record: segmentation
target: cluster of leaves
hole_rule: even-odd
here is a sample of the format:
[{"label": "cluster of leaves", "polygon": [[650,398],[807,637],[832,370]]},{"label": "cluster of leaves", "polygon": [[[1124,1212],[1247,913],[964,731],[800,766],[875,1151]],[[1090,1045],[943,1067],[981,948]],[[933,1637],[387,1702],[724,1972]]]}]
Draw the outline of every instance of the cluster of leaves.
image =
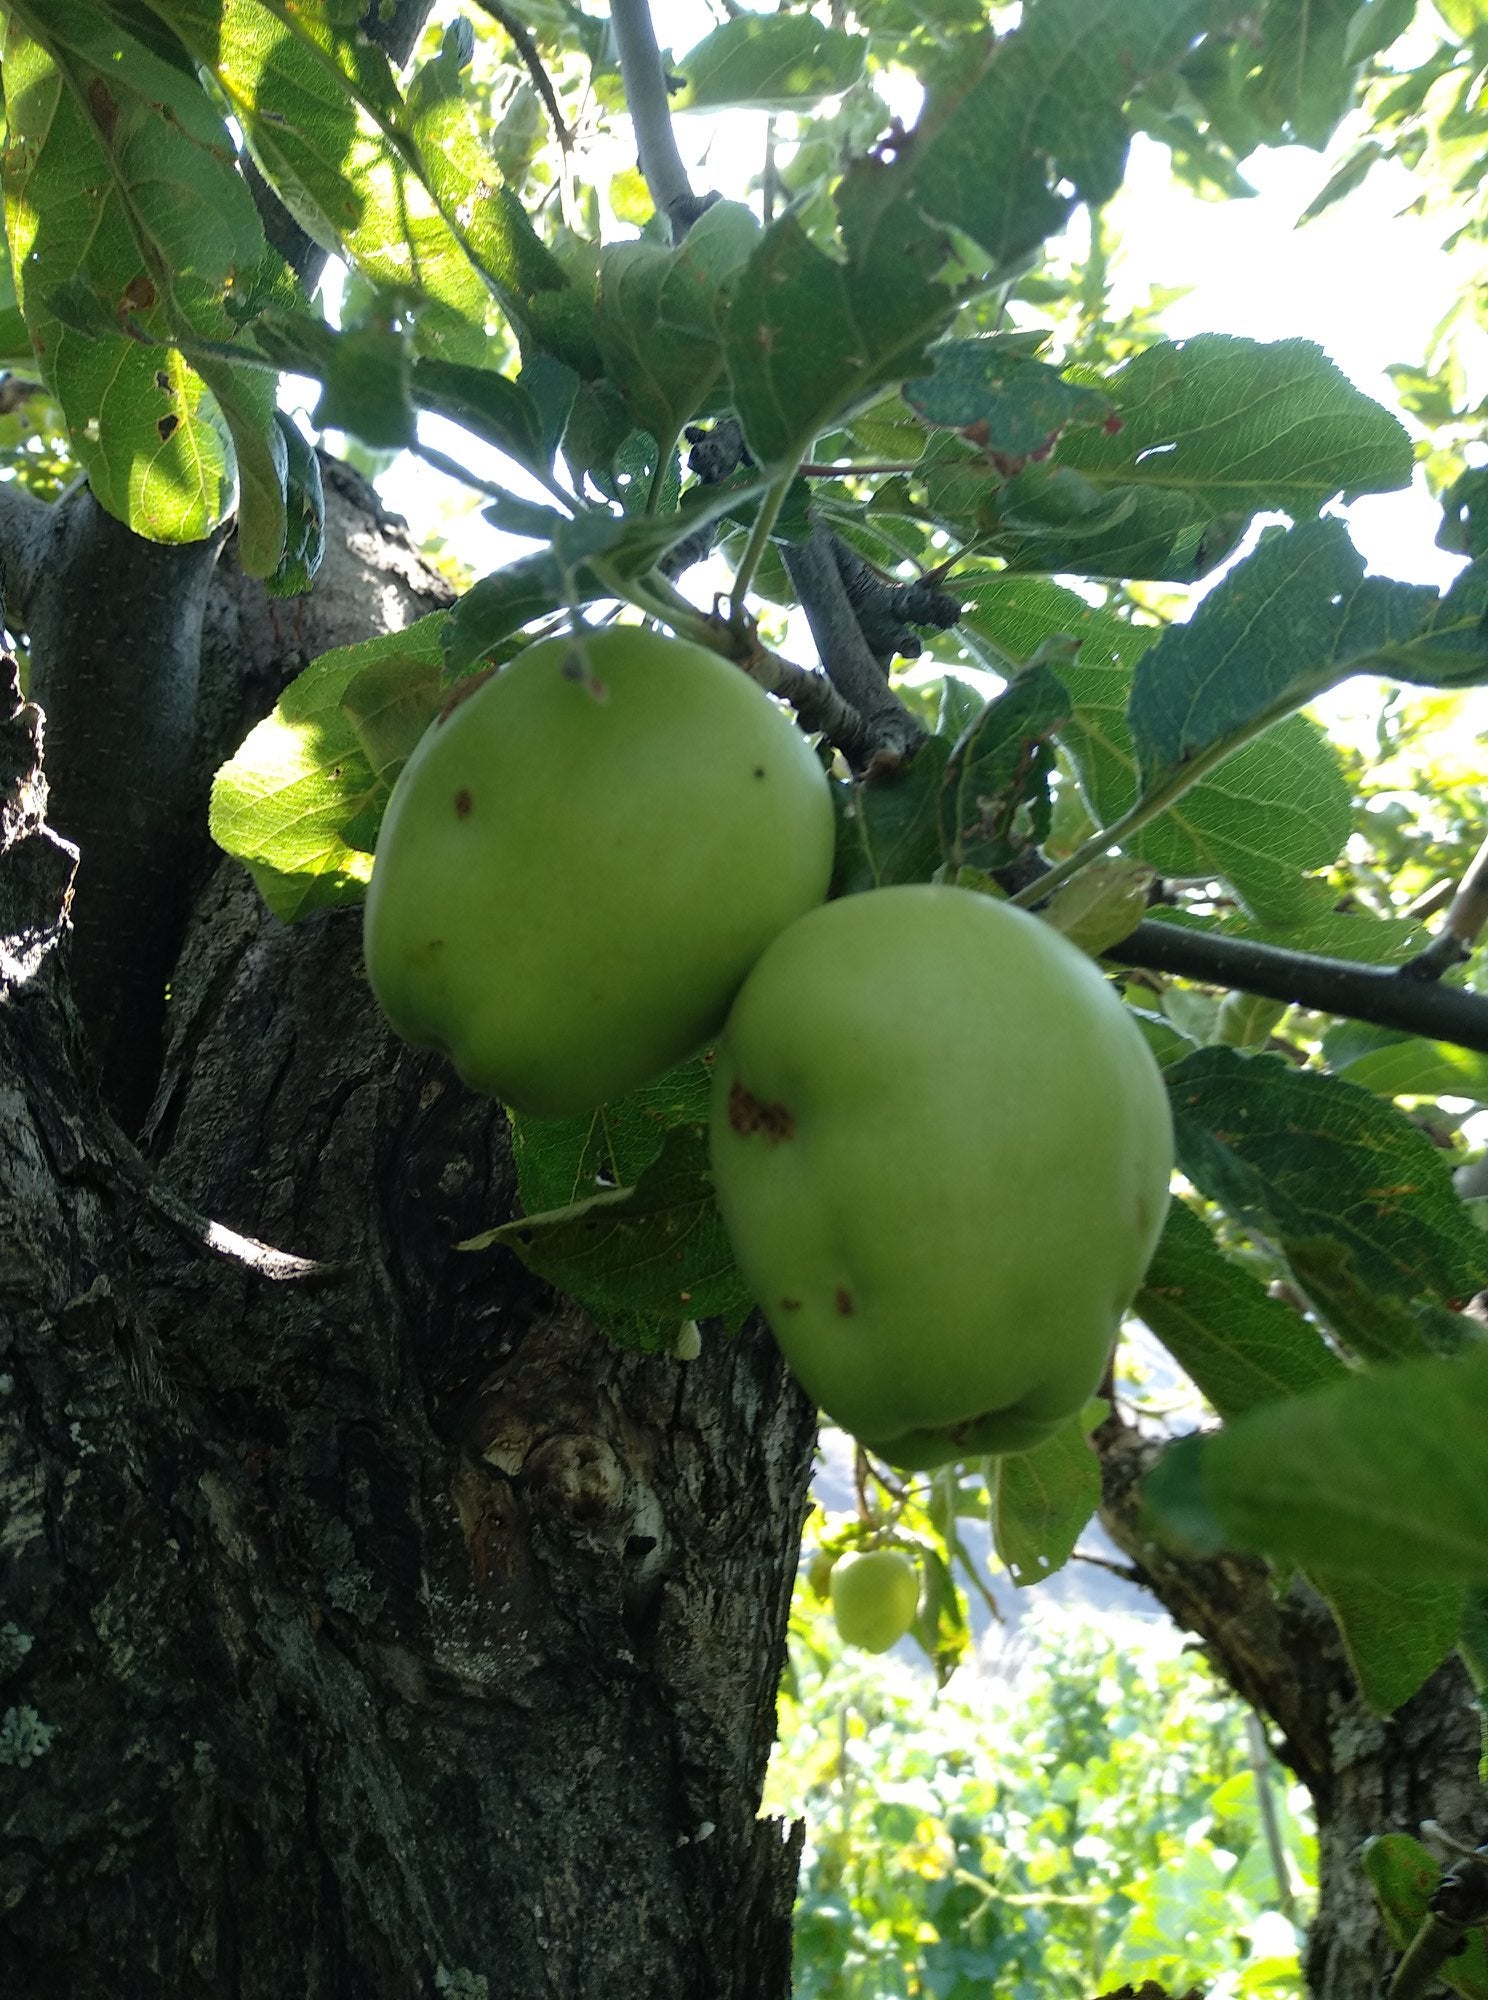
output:
[{"label": "cluster of leaves", "polygon": [[[562,83],[545,97],[531,64],[496,69],[469,22],[447,28],[405,81],[335,0],[15,0],[6,9],[4,190],[14,304],[0,316],[0,350],[35,362],[100,502],[156,540],[198,540],[235,508],[241,562],[283,592],[305,587],[318,559],[314,458],[272,407],[281,370],[322,382],[316,420],[382,450],[417,444],[420,412],[448,418],[529,475],[524,494],[481,481],[489,522],[536,545],[412,631],[315,661],[217,780],[212,829],[286,919],[361,898],[390,785],[455,677],[506,658],[543,622],[619,601],[736,654],[749,635],[687,600],[666,557],[721,535],[749,581],[782,593],[790,546],[819,524],[888,577],[949,581],[964,613],[933,645],[949,670],[966,657],[1007,684],[989,701],[948,670],[929,743],[906,772],[841,784],[838,894],[937,876],[978,887],[1050,863],[1051,916],[1094,951],[1120,939],[1156,877],[1166,924],[1388,967],[1420,941],[1395,899],[1347,895],[1355,801],[1342,755],[1299,710],[1352,674],[1447,691],[1488,683],[1488,541],[1482,480],[1451,485],[1443,537],[1468,560],[1447,592],[1369,575],[1330,502],[1407,484],[1414,458],[1407,432],[1304,341],[1088,339],[1063,357],[1004,318],[1020,295],[1039,306],[1043,244],[1118,188],[1134,128],[1160,135],[1197,185],[1236,191],[1237,162],[1258,142],[1323,144],[1362,88],[1393,145],[1476,145],[1468,81],[1483,29],[1473,0],[1445,9],[1457,40],[1404,77],[1382,55],[1412,15],[1400,1],[1032,0],[991,35],[976,8],[875,7],[824,25],[805,9],[733,17],[672,67],[691,108],[739,106],[801,120],[769,211],[720,200],[676,244],[655,216],[636,241],[598,242],[599,194],[574,185],[573,135],[620,101],[604,22],[555,10],[538,24]],[[1472,1063],[1439,1048],[1138,981],[1131,992],[1170,1080],[1187,1184],[1137,1308],[1229,1426],[1175,1454],[1153,1494],[1174,1531],[1304,1565],[1334,1602],[1370,1698],[1392,1708],[1481,1620],[1474,1593],[1488,1569],[1487,1375],[1464,1304],[1480,1286],[1480,1236],[1454,1196],[1447,1160],[1392,1099],[1484,1088]],[[699,1316],[733,1322],[746,1304],[711,1205],[694,1069],[571,1129],[518,1128],[525,1219],[500,1239],[594,1308],[616,1339],[675,1350]],[[993,1473],[998,1528],[1028,1578],[1059,1566],[1095,1501],[1083,1430]],[[353,273],[344,319],[331,325],[266,234],[243,170],[239,136],[287,213]],[[678,438],[725,417],[739,424],[748,459],[724,479],[685,478]],[[1191,585],[1247,549],[1183,624],[1134,614],[1131,591]],[[885,68],[917,73],[927,96],[914,131],[888,130],[873,84]],[[564,221],[532,219],[557,185]]]},{"label": "cluster of leaves", "polygon": [[[562,284],[494,293],[519,330],[523,368],[514,380],[432,351],[451,337],[437,312],[354,337],[399,365],[343,369],[352,336],[277,317],[280,358],[321,373],[341,421],[356,427],[356,381],[407,436],[415,404],[455,418],[526,466],[553,497],[541,506],[492,488],[488,518],[541,544],[413,633],[316,662],[218,780],[213,827],[286,917],[362,894],[382,803],[449,676],[501,657],[541,618],[617,596],[722,642],[656,565],[702,525],[784,546],[818,520],[887,574],[930,569],[954,551],[962,621],[935,649],[997,672],[1008,685],[990,701],[948,672],[930,740],[907,772],[841,786],[837,893],[935,876],[984,887],[1041,848],[1056,920],[1096,951],[1128,930],[1154,876],[1174,885],[1160,921],[1370,964],[1401,963],[1422,941],[1395,901],[1343,896],[1356,804],[1344,758],[1299,708],[1350,674],[1450,690],[1488,681],[1488,564],[1471,560],[1446,593],[1368,575],[1329,501],[1406,483],[1413,457],[1405,431],[1304,341],[1142,340],[1109,366],[1055,366],[1029,335],[987,330],[982,312],[1079,196],[1097,204],[1119,179],[1131,98],[1151,125],[1163,90],[1204,137],[1209,164],[1267,134],[1320,141],[1375,48],[1360,31],[1310,47],[1291,93],[1241,74],[1223,7],[1174,9],[1115,0],[1102,16],[1044,0],[953,89],[929,61],[930,102],[913,136],[864,158],[766,229],[741,204],[717,203],[681,243],[561,244]],[[1405,1698],[1462,1636],[1467,1587],[1486,1566],[1474,1329],[1459,1309],[1478,1288],[1480,1235],[1453,1193],[1447,1160],[1389,1099],[1482,1089],[1479,1061],[1409,1037],[1363,1032],[1174,986],[1132,989],[1170,1081],[1190,1204],[1178,1205],[1137,1309],[1231,1427],[1175,1456],[1153,1493],[1175,1531],[1304,1564],[1335,1605],[1369,1697],[1386,1710]],[[711,1206],[696,1070],[569,1129],[517,1128],[527,1218],[500,1239],[592,1307],[616,1339],[670,1350],[698,1316],[734,1321],[746,1302]],[[679,66],[696,103],[799,104],[885,59],[885,43],[789,14],[733,21]],[[1020,1578],[1045,1576],[1065,1560],[1097,1497],[1082,1428],[993,1472],[991,1506]],[[736,416],[754,464],[731,479],[682,491],[673,447],[684,424]],[[1231,555],[1259,514],[1282,514],[1182,624],[1132,616],[1117,587],[1190,583]],[[1438,1474],[1443,1409],[1459,1412],[1463,1470],[1446,1495]],[[453,92],[462,53],[447,40],[433,61]],[[1111,586],[1104,604],[1056,579],[1072,574]],[[806,491],[798,469],[808,458],[841,468]],[[889,452],[903,468],[879,477],[852,468]],[[1267,1294],[1274,1279],[1307,1302],[1305,1315]],[[1103,62],[1120,36],[1119,95]],[[1452,524],[1476,548],[1474,506]]]},{"label": "cluster of leaves", "polygon": [[[1315,1852],[1301,1793],[1272,1765],[1258,1779],[1248,1754],[1243,1710],[1221,1692],[1170,1628],[1114,1616],[1098,1631],[1049,1605],[1030,1613],[985,1675],[927,1701],[925,1681],[897,1661],[844,1653],[809,1582],[809,1559],[792,1607],[791,1664],[779,1704],[780,1735],[766,1790],[766,1809],[807,1818],[808,1838],[796,1918],[795,1991],[816,2000],[956,2000],[992,1991],[1011,2000],[1072,2000],[1152,1978],[1176,1994],[1194,1987],[1221,2000],[1301,1995],[1294,1923],[1315,1879]],[[1285,1909],[1262,1828],[1256,1783],[1269,1784],[1281,1831],[1288,1879]]]}]

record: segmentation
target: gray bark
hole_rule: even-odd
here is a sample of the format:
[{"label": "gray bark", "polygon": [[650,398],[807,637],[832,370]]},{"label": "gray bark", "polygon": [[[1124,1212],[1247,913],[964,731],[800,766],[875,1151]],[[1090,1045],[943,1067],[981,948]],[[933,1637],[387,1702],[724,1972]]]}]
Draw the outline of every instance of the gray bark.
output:
[{"label": "gray bark", "polygon": [[[513,1213],[515,1186],[504,1114],[385,1036],[363,978],[355,912],[281,927],[231,866],[209,879],[172,969],[167,1048],[140,1156],[95,1094],[55,932],[70,857],[41,824],[28,710],[4,733],[0,930],[6,937],[0,1051],[0,1990],[42,2000],[154,1995],[368,2000],[440,1993],[499,2000],[784,1999],[796,1846],[779,1825],[756,1820],[815,1427],[763,1330],[707,1338],[696,1362],[624,1356],[505,1252],[460,1253],[455,1244]],[[312,650],[367,633],[378,604],[428,607],[389,578],[412,558],[364,517],[356,630],[315,630]],[[240,668],[279,673],[251,586],[207,605],[208,652],[235,632]],[[316,625],[316,599],[272,614]],[[244,1238],[315,1260],[309,1271]]]}]

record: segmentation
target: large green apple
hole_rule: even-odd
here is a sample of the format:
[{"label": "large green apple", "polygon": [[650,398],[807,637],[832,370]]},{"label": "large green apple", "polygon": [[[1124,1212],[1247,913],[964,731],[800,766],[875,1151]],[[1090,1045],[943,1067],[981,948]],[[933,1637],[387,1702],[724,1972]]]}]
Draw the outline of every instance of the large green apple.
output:
[{"label": "large green apple", "polygon": [[908,1632],[913,1622],[919,1599],[919,1578],[913,1561],[901,1550],[889,1548],[844,1554],[832,1567],[829,1587],[834,1619],[841,1639],[870,1652],[885,1652]]},{"label": "large green apple", "polygon": [[1140,1281],[1163,1226],[1173,1154],[1169,1110],[1160,1074],[1133,1019],[1092,962],[1040,919],[962,888],[913,886],[868,891],[811,911],[775,939],[742,987],[717,1054],[710,1139],[718,1200],[742,1270],[801,1383],[833,1420],[892,1463],[908,1468],[1034,1447],[1080,1409],[1097,1387],[1122,1313]]},{"label": "large green apple", "polygon": [[369,980],[393,1028],[409,1042],[445,1051],[467,1084],[535,1117],[579,1116],[694,1053],[719,1029],[739,984],[772,937],[826,894],[834,840],[829,786],[818,760],[782,710],[739,669],[699,646],[628,627],[536,643],[428,730],[399,776],[382,825],[364,919]]}]

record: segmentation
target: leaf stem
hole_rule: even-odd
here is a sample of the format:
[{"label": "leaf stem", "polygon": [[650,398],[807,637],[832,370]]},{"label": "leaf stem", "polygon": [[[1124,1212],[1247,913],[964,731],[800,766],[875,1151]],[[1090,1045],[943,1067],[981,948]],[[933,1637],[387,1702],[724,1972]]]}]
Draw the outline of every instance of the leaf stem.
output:
[{"label": "leaf stem", "polygon": [[[425,462],[432,468],[495,499],[510,499],[508,490],[461,465],[458,461],[416,438],[407,448],[411,455]],[[529,466],[524,469],[541,484],[548,493],[560,502],[566,513],[572,516],[576,509],[575,496],[567,491],[552,478]]]},{"label": "leaf stem", "polygon": [[765,493],[754,521],[742,560],[736,573],[731,599],[731,622],[738,623],[743,619],[745,597],[764,553],[793,477],[790,471],[779,477]]}]

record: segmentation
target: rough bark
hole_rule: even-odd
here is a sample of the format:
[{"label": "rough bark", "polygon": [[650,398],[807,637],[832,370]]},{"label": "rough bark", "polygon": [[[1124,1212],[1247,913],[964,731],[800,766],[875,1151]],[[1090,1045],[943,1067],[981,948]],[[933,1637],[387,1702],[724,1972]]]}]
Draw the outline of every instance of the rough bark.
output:
[{"label": "rough bark", "polygon": [[1228,1555],[1208,1560],[1181,1559],[1152,1539],[1143,1519],[1137,1486],[1158,1447],[1115,1419],[1098,1434],[1103,1473],[1102,1522],[1148,1587],[1181,1627],[1198,1634],[1215,1672],[1272,1724],[1277,1753],[1308,1788],[1316,1810],[1319,1840],[1319,1909],[1308,1936],[1304,1968],[1312,2000],[1367,2000],[1380,1992],[1395,1959],[1359,1859],[1366,1838],[1391,1831],[1418,1835],[1423,1821],[1434,1818],[1467,1842],[1488,1841],[1488,1801],[1478,1776],[1482,1724],[1467,1674],[1455,1658],[1442,1666],[1407,1704],[1387,1719],[1374,1714],[1362,1699],[1327,1603],[1299,1578],[1281,1579],[1260,1559]]},{"label": "rough bark", "polygon": [[[709,1338],[694,1363],[622,1355],[506,1253],[454,1247],[513,1211],[514,1183],[504,1115],[384,1035],[362,977],[355,913],[280,927],[230,867],[205,888],[172,976],[168,1049],[141,1159],[95,1095],[53,930],[69,856],[40,827],[24,712],[10,731],[1,929],[7,936],[0,1043],[0,1991],[83,2000],[139,1996],[406,1996],[780,2000],[787,1993],[795,1848],[779,1825],[757,1821],[814,1421],[760,1329]],[[209,638],[251,616],[250,593],[207,610]],[[310,1273],[256,1250],[245,1235],[317,1261]],[[363,591],[360,632],[379,609]]]}]

